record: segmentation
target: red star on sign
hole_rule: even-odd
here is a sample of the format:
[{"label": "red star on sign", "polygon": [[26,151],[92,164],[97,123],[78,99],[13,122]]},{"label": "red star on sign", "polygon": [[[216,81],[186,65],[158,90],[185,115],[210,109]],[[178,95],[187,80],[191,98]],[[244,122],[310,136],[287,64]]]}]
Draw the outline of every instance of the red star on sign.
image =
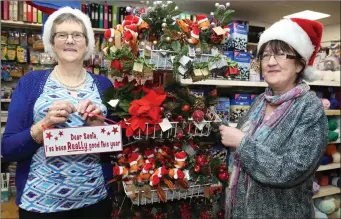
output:
[{"label": "red star on sign", "polygon": [[101,131],[101,133],[105,133],[106,129],[105,131],[105,128],[102,128]]},{"label": "red star on sign", "polygon": [[50,139],[49,140],[53,137],[51,133],[52,132],[48,132],[47,134],[46,132],[46,138]]},{"label": "red star on sign", "polygon": [[63,136],[63,131],[59,131],[59,135],[60,137]]},{"label": "red star on sign", "polygon": [[114,133],[115,135],[118,131],[118,128],[117,127],[113,127],[112,133],[113,131]]},{"label": "red star on sign", "polygon": [[107,135],[110,136],[110,132],[107,132]]},{"label": "red star on sign", "polygon": [[56,142],[58,139],[58,137],[55,137]]}]

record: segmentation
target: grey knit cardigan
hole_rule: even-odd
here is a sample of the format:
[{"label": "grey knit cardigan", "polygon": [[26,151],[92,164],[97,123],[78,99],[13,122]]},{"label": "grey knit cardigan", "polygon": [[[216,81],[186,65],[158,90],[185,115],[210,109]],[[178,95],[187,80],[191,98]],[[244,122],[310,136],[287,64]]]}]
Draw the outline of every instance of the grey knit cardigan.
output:
[{"label": "grey knit cardigan", "polygon": [[[253,219],[268,219],[272,218],[281,219],[305,219],[314,218],[313,195],[312,189],[315,171],[318,167],[328,143],[328,121],[322,104],[318,97],[310,91],[308,93],[296,99],[288,113],[278,124],[272,131],[268,138],[263,142],[257,142],[251,137],[244,137],[237,150],[240,158],[241,170],[238,182],[236,197],[236,202],[228,218]],[[247,186],[246,179],[246,173],[251,177],[251,187],[248,198],[246,203]],[[250,113],[259,104],[261,98],[257,98],[249,111]],[[238,124],[238,129],[248,119],[249,113]]]}]

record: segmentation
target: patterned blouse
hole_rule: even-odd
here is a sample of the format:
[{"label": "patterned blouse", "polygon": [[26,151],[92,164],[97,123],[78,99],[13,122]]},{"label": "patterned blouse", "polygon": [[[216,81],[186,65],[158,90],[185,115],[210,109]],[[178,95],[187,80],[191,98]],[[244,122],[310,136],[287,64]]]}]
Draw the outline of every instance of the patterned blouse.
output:
[{"label": "patterned blouse", "polygon": [[[69,156],[45,157],[44,148],[40,147],[33,157],[27,182],[26,183],[19,207],[26,210],[43,213],[57,212],[81,208],[95,203],[105,198],[107,194],[99,156],[98,154],[72,155]],[[77,97],[73,97],[65,87],[57,83],[49,77],[45,85],[43,92],[37,100],[34,106],[34,122],[36,123],[45,117],[51,104],[56,101],[70,101],[76,108],[79,100],[90,100],[101,108],[105,116],[107,109],[103,104],[96,86],[91,76],[87,75],[86,84],[84,88],[78,91]],[[64,124],[58,124],[56,128],[87,126],[76,111],[69,118]]]}]

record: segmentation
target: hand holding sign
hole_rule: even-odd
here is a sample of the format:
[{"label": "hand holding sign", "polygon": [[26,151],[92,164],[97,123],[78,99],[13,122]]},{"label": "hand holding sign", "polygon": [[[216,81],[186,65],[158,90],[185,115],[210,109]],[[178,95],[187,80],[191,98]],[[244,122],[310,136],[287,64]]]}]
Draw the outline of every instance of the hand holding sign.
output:
[{"label": "hand holding sign", "polygon": [[101,109],[100,109],[98,105],[94,104],[89,100],[80,100],[77,107],[77,110],[82,117],[82,119],[86,121],[87,125],[92,126],[104,125],[104,120],[102,117],[103,113]]},{"label": "hand holding sign", "polygon": [[71,114],[74,112],[76,112],[76,109],[72,103],[67,101],[56,101],[58,102],[54,102],[50,107],[46,116],[43,120],[42,123],[47,127],[53,127],[56,125],[54,124],[62,123],[66,122],[70,114]]}]

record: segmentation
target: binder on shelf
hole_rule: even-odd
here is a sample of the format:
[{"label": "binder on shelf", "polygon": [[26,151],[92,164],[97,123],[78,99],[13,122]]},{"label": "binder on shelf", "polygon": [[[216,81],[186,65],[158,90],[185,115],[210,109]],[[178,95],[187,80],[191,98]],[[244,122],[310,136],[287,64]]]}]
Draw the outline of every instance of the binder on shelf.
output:
[{"label": "binder on shelf", "polygon": [[108,5],[106,4],[104,4],[104,14],[103,27],[104,29],[108,29]]},{"label": "binder on shelf", "polygon": [[2,12],[4,16],[3,20],[4,19],[5,20],[9,20],[9,4],[8,0],[4,0],[3,7],[3,12]]},{"label": "binder on shelf", "polygon": [[118,19],[119,14],[117,13],[119,13],[119,9],[117,5],[113,5],[112,11],[113,9],[112,24],[114,28],[119,22],[118,21],[119,17]]},{"label": "binder on shelf", "polygon": [[33,17],[33,15],[32,6],[28,4],[26,4],[27,8],[27,21],[32,23]]},{"label": "binder on shelf", "polygon": [[94,4],[95,10],[94,14],[95,16],[95,21],[94,22],[95,26],[93,27],[98,28],[99,24],[98,26],[99,22],[99,4],[95,3],[97,4]]},{"label": "binder on shelf", "polygon": [[12,20],[14,21],[18,21],[18,1],[14,1],[13,4],[13,16]]},{"label": "binder on shelf", "polygon": [[26,22],[27,20],[27,3],[25,2],[23,2],[23,17],[22,21]]},{"label": "binder on shelf", "polygon": [[33,7],[33,14],[32,12],[33,16],[32,22],[34,23],[37,23],[37,17],[38,13],[37,12],[37,8]]},{"label": "binder on shelf", "polygon": [[91,23],[93,28],[95,27],[95,22],[94,24],[95,20],[95,8],[94,3],[90,3],[92,4],[89,4],[89,11]]},{"label": "binder on shelf", "polygon": [[85,13],[91,20],[90,10],[89,12],[90,8],[89,10],[90,7],[89,4],[85,4]]},{"label": "binder on shelf", "polygon": [[113,7],[114,6],[108,5],[108,28],[112,28],[113,26],[113,20],[112,22],[113,16],[113,9],[112,11]]},{"label": "binder on shelf", "polygon": [[14,2],[13,1],[9,1],[8,5],[9,3],[9,14],[8,12],[9,16],[9,20],[13,20],[13,4]]},{"label": "binder on shelf", "polygon": [[23,21],[23,2],[19,1],[18,4],[18,21]]},{"label": "binder on shelf", "polygon": [[125,17],[126,13],[126,8],[124,7],[120,7],[118,8],[119,12],[118,10],[119,16],[118,24],[119,22],[121,24],[123,21]]},{"label": "binder on shelf", "polygon": [[104,9],[102,4],[100,4],[99,7],[99,21],[98,26],[99,28],[103,28],[104,24],[103,21],[104,23]]},{"label": "binder on shelf", "polygon": [[37,15],[37,22],[40,24],[42,24],[42,11],[38,10]]}]

